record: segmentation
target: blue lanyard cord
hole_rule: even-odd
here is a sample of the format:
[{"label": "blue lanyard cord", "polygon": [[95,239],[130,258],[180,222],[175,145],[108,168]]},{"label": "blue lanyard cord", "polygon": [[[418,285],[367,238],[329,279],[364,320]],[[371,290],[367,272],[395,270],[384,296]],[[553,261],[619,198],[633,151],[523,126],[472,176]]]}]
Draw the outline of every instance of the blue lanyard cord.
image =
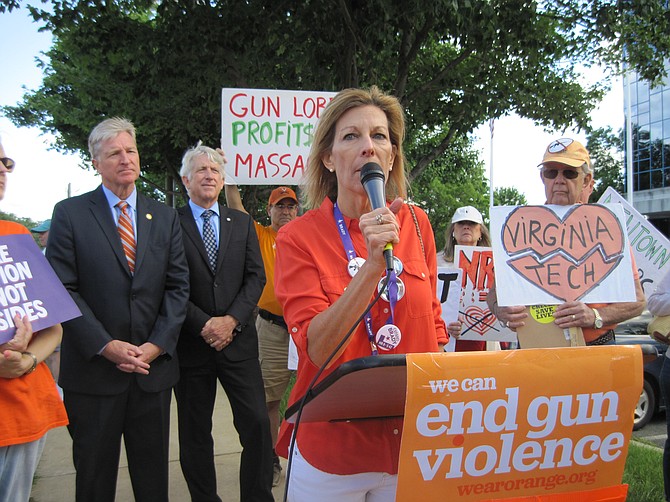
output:
[{"label": "blue lanyard cord", "polygon": [[[352,240],[345,223],[344,218],[337,204],[338,203],[334,203],[333,208],[333,214],[347,259],[350,261],[357,257]],[[390,314],[385,324],[393,324],[395,307],[398,297],[398,288],[395,270],[387,271],[383,286],[379,292],[378,297],[388,288],[387,295],[390,305]],[[372,317],[368,309],[367,313],[364,317],[364,323],[371,349],[372,355],[378,355],[378,348],[375,339],[375,335],[372,324]],[[372,304],[376,303],[377,299],[375,299]]]}]

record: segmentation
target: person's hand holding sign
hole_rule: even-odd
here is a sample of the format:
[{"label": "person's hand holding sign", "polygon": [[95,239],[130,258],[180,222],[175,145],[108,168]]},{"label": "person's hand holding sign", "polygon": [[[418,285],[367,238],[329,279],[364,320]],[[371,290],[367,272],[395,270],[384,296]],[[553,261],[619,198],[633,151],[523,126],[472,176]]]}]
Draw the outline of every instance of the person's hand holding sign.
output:
[{"label": "person's hand holding sign", "polygon": [[459,320],[451,322],[447,325],[447,329],[449,336],[452,336],[456,338],[459,338],[461,334],[462,328],[462,323],[460,319]]},{"label": "person's hand holding sign", "polygon": [[[501,307],[497,305],[497,300],[493,300],[491,306],[490,304],[491,311],[501,324],[515,332],[519,328],[525,326],[524,320],[528,317],[525,306],[511,306]],[[496,299],[495,286],[495,282],[490,289],[487,299],[487,304],[489,299]]]},{"label": "person's hand holding sign", "polygon": [[26,315],[22,318],[17,314],[14,318],[14,322],[17,328],[14,337],[9,341],[0,345],[0,378],[14,378],[19,377],[26,373],[30,366],[26,367],[24,354],[33,335],[33,329]]},{"label": "person's hand holding sign", "polygon": [[562,328],[579,327],[593,327],[595,323],[595,314],[592,308],[581,302],[575,301],[570,301],[557,306],[554,314],[556,326],[557,325]]},{"label": "person's hand holding sign", "polygon": [[0,352],[3,352],[7,350],[22,352],[26,350],[31,339],[32,339],[33,333],[32,327],[27,316],[22,317],[17,314],[14,318],[14,323],[17,329],[12,339],[5,343],[0,345]]}]

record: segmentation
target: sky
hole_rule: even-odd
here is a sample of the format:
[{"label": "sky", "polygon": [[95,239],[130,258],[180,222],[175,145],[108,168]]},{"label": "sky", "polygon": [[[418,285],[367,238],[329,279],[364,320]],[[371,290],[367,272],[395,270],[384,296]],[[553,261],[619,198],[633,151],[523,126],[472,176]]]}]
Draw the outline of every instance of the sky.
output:
[{"label": "sky", "polygon": [[[56,203],[69,195],[73,196],[92,190],[100,183],[100,179],[92,169],[86,171],[79,166],[87,164],[76,156],[61,154],[49,148],[54,139],[35,128],[17,128],[6,118],[0,115],[0,137],[7,156],[15,159],[16,169],[10,176],[4,200],[0,204],[3,211],[38,221],[49,218]],[[496,119],[492,143],[488,124],[481,125],[474,133],[475,145],[486,168],[487,177],[490,171],[490,152],[493,145],[493,184],[495,188],[512,186],[525,195],[529,204],[542,204],[546,201],[536,165],[540,162],[546,147],[553,139],[566,136],[585,142],[585,134],[574,131],[546,131],[529,120],[512,115]],[[25,89],[34,90],[40,86],[42,74],[35,61],[41,52],[46,52],[51,44],[51,34],[38,32],[39,25],[31,21],[26,8],[0,14],[1,53],[7,61],[0,83],[0,105],[14,105],[21,101]],[[624,125],[623,104],[623,86],[620,78],[613,80],[612,89],[591,116],[595,127],[610,126],[616,131]],[[595,69],[586,78],[602,80],[603,74]]]},{"label": "sky", "polygon": [[[17,163],[14,172],[8,175],[8,183],[4,198],[0,203],[0,210],[37,221],[50,218],[55,204],[68,196],[68,184],[71,196],[84,193],[96,187],[100,182],[93,170],[86,171],[79,167],[82,162],[78,156],[64,155],[49,149],[54,138],[41,134],[37,128],[17,128],[5,117],[0,115],[0,137],[6,156],[11,158]],[[39,24],[33,23],[25,7],[14,12],[0,14],[0,33],[2,33],[0,49],[4,63],[2,76],[0,80],[0,105],[14,105],[21,101],[25,89],[34,90],[38,88],[43,76],[34,59],[41,53],[47,51],[51,45],[51,34],[38,33]]]},{"label": "sky", "polygon": [[[537,166],[541,161],[546,148],[555,138],[568,137],[578,140],[586,146],[586,134],[574,130],[546,132],[543,127],[535,125],[531,120],[512,115],[496,119],[494,123],[494,132],[492,141],[489,125],[485,124],[479,127],[474,133],[476,149],[480,151],[480,158],[485,164],[487,177],[489,177],[491,144],[493,149],[493,188],[514,186],[520,192],[525,194],[529,204],[536,205],[545,204],[545,195]],[[611,126],[615,132],[624,127],[623,81],[621,77],[612,78],[611,89],[591,115],[593,127],[604,127]],[[596,81],[604,78],[601,70],[592,70],[587,77]]]}]

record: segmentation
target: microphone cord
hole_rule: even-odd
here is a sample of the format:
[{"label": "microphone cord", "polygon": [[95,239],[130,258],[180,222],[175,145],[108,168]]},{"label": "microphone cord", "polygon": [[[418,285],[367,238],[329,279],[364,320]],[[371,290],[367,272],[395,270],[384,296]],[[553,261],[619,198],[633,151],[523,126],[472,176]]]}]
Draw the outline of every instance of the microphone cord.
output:
[{"label": "microphone cord", "polygon": [[372,301],[355,322],[325,361],[319,368],[317,372],[309,384],[301,401],[297,413],[289,448],[286,476],[283,502],[288,502],[288,494],[294,449],[300,422],[304,406],[316,382],[325,369],[349,338],[360,323],[378,301],[388,286],[389,276],[388,270],[383,283]]}]

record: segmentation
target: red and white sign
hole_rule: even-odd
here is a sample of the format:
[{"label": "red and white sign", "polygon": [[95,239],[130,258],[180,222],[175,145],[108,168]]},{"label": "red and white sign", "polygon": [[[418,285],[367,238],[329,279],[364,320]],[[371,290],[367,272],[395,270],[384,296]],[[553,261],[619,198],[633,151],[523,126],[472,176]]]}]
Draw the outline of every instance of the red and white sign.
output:
[{"label": "red and white sign", "polygon": [[329,92],[275,90],[223,88],[222,93],[222,130],[221,145],[227,157],[226,172],[238,185],[260,184],[265,185],[299,185],[305,169],[316,123],[324,109],[336,93]]}]

